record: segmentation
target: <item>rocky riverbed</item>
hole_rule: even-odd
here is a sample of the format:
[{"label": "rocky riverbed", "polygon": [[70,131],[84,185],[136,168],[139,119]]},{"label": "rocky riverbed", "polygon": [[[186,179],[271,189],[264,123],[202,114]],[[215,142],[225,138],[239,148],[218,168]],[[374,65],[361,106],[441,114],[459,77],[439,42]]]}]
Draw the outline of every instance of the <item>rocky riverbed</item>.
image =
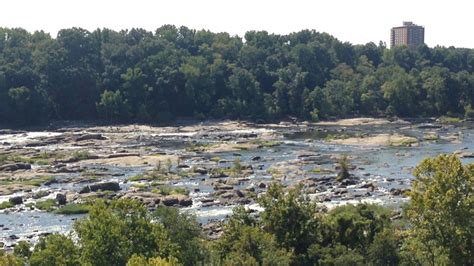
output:
[{"label": "rocky riverbed", "polygon": [[[216,237],[218,230],[214,222],[224,220],[238,204],[259,211],[256,199],[273,182],[280,182],[290,186],[302,184],[306,192],[322,207],[328,208],[345,203],[371,202],[397,207],[407,200],[406,193],[410,187],[413,169],[423,158],[441,153],[457,153],[466,162],[473,162],[474,153],[474,125],[470,123],[452,125],[440,124],[435,121],[410,122],[399,120],[393,121],[360,118],[320,123],[300,123],[258,124],[230,121],[191,123],[178,123],[172,127],[156,127],[141,125],[107,126],[69,126],[36,132],[0,129],[0,242],[8,247],[23,239],[34,241],[43,234],[68,231],[75,220],[85,215],[89,202],[96,198],[133,198],[141,201],[152,210],[160,205],[175,206],[195,214],[204,227],[211,228],[209,237]],[[351,177],[344,180],[337,180],[337,160],[347,154],[351,167]]]}]

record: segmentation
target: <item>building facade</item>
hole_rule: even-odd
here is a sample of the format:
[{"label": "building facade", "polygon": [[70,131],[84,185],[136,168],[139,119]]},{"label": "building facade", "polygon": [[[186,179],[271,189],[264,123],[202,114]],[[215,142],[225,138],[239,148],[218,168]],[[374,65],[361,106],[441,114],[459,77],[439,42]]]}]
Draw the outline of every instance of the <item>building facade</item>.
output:
[{"label": "building facade", "polygon": [[402,45],[409,46],[407,47],[413,48],[418,46],[424,44],[424,27],[415,24],[411,22],[403,22],[403,26],[391,28],[391,47]]}]

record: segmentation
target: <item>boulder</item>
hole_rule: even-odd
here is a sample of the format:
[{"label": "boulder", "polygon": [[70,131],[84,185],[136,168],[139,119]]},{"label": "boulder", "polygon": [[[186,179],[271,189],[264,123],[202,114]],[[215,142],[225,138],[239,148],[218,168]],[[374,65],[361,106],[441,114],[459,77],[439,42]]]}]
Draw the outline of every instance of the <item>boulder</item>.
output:
[{"label": "boulder", "polygon": [[219,173],[213,173],[208,177],[211,178],[224,178],[228,177],[228,175],[222,172],[217,172]]},{"label": "boulder", "polygon": [[101,134],[86,134],[79,136],[75,139],[76,141],[93,140],[102,140],[107,139]]},{"label": "boulder", "polygon": [[32,195],[32,198],[35,199],[39,199],[49,195],[51,192],[46,190],[42,190],[40,191],[39,191]]},{"label": "boulder", "polygon": [[10,164],[5,164],[0,166],[0,171],[10,171],[23,170],[27,170],[31,169],[31,165],[30,164],[22,163],[12,163]]},{"label": "boulder", "polygon": [[235,190],[235,194],[239,197],[244,197],[245,196],[243,192],[239,190]]},{"label": "boulder", "polygon": [[65,205],[67,203],[67,199],[65,194],[58,193],[57,195],[56,193],[56,200],[59,205]]},{"label": "boulder", "polygon": [[179,201],[179,200],[176,196],[172,195],[168,195],[170,196],[167,196],[161,199],[161,201],[163,204],[163,205],[167,206],[171,206],[178,205]]},{"label": "boulder", "polygon": [[192,205],[192,199],[186,196],[182,195],[169,195],[161,199],[161,202],[166,206],[175,206],[177,205],[183,207],[187,207]]},{"label": "boulder", "polygon": [[193,172],[196,173],[203,175],[207,174],[208,173],[207,169],[206,169],[202,167],[198,167],[194,169]]},{"label": "boulder", "polygon": [[102,183],[98,183],[83,187],[79,193],[81,194],[86,193],[100,191],[98,190],[105,191],[119,191],[120,189],[120,185],[116,182],[104,182]]},{"label": "boulder", "polygon": [[9,202],[15,205],[22,204],[23,202],[23,198],[20,196],[17,196],[9,198]]}]

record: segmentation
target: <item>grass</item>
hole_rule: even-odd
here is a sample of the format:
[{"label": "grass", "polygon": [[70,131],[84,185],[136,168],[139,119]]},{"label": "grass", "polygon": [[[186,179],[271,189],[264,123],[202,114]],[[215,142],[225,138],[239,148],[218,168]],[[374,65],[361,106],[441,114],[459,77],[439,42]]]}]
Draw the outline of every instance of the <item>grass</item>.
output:
[{"label": "grass", "polygon": [[12,179],[12,178],[0,180],[0,185],[11,185],[15,184],[22,185],[36,186],[38,187],[45,183],[54,181],[55,179],[54,177],[48,176],[44,176],[42,177],[31,179]]},{"label": "grass", "polygon": [[76,160],[86,160],[90,158],[91,156],[91,154],[87,151],[76,151],[72,154],[72,158]]},{"label": "grass", "polygon": [[65,156],[56,152],[46,152],[46,151],[33,156],[34,157],[29,157],[25,156],[12,154],[13,155],[0,155],[0,164],[6,163],[7,162],[24,163],[42,165],[47,165],[49,164],[51,159],[58,159],[63,157]]},{"label": "grass", "polygon": [[36,202],[35,206],[40,210],[47,211],[47,212],[51,212],[57,208],[57,205],[56,200],[52,199],[46,199],[48,200],[40,201]]},{"label": "grass", "polygon": [[210,158],[210,161],[214,162],[218,162],[222,159],[221,158],[217,156],[215,157]]},{"label": "grass", "polygon": [[188,152],[203,152],[219,144],[207,143],[192,143],[186,147],[185,150]]},{"label": "grass", "polygon": [[70,203],[72,204],[68,204],[56,210],[55,213],[58,214],[70,215],[75,214],[81,214],[88,213],[89,211],[90,206],[87,204],[82,204]]},{"label": "grass", "polygon": [[1,164],[5,163],[8,159],[8,156],[4,154],[0,154],[0,164]]},{"label": "grass", "polygon": [[12,202],[6,201],[1,203],[0,204],[0,210],[2,210],[13,207],[15,205],[11,203]]},{"label": "grass", "polygon": [[281,145],[281,141],[267,140],[256,139],[249,142],[252,144],[258,145],[258,148],[268,148],[277,146]]},{"label": "grass", "polygon": [[443,124],[453,124],[462,122],[462,119],[458,118],[459,117],[442,116],[438,118],[439,122]]},{"label": "grass", "polygon": [[390,146],[401,147],[399,146],[409,147],[413,144],[417,144],[418,142],[419,141],[415,138],[411,137],[405,137],[401,139],[396,141],[392,140],[391,139],[389,144]]},{"label": "grass", "polygon": [[310,170],[309,169],[309,173],[318,174],[331,174],[335,172],[329,169],[319,168],[314,168]]},{"label": "grass", "polygon": [[438,135],[434,133],[430,134],[428,134],[424,135],[423,139],[427,141],[434,141],[439,140],[439,135]]},{"label": "grass", "polygon": [[45,190],[40,190],[42,191],[39,191],[33,195],[33,198],[36,199],[42,198],[49,195],[51,193]]},{"label": "grass", "polygon": [[275,168],[271,168],[271,167],[266,170],[266,172],[271,175],[272,175],[273,180],[274,179],[279,178],[283,176],[283,174],[280,169]]},{"label": "grass", "polygon": [[167,175],[159,173],[155,171],[153,171],[153,172],[145,174],[141,174],[134,176],[128,178],[128,180],[133,182],[133,181],[137,182],[135,181],[164,181],[169,179],[169,177]]},{"label": "grass", "polygon": [[152,190],[151,192],[158,194],[165,195],[163,196],[172,195],[189,195],[190,191],[185,188],[179,187],[173,187],[175,188],[166,185],[162,185],[164,186],[161,186]]},{"label": "grass", "polygon": [[134,184],[131,186],[140,190],[144,190],[150,187],[148,186],[150,185],[141,183],[137,183],[135,184]]}]

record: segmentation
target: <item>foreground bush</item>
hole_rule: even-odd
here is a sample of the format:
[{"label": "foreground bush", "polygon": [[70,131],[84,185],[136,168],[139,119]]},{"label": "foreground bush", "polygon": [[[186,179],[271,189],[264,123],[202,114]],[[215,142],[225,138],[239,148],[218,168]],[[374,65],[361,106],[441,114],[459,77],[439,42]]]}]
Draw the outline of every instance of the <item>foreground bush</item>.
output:
[{"label": "foreground bush", "polygon": [[72,235],[77,237],[77,243],[69,236],[54,234],[41,239],[31,252],[27,243],[20,243],[15,249],[14,254],[0,254],[0,265],[44,265],[127,265],[131,266],[180,265],[400,265],[473,265],[474,214],[473,205],[474,165],[463,165],[456,156],[441,155],[436,158],[423,161],[414,172],[416,177],[411,194],[412,198],[405,210],[406,221],[392,222],[392,210],[380,206],[363,204],[338,207],[326,213],[319,212],[300,187],[285,190],[282,185],[274,184],[269,187],[267,193],[259,198],[259,202],[265,209],[259,216],[249,212],[243,207],[236,207],[233,215],[225,225],[222,237],[210,243],[203,236],[201,229],[194,218],[173,208],[160,208],[154,213],[149,213],[142,204],[132,200],[98,201],[91,205],[88,217],[76,222]]}]

